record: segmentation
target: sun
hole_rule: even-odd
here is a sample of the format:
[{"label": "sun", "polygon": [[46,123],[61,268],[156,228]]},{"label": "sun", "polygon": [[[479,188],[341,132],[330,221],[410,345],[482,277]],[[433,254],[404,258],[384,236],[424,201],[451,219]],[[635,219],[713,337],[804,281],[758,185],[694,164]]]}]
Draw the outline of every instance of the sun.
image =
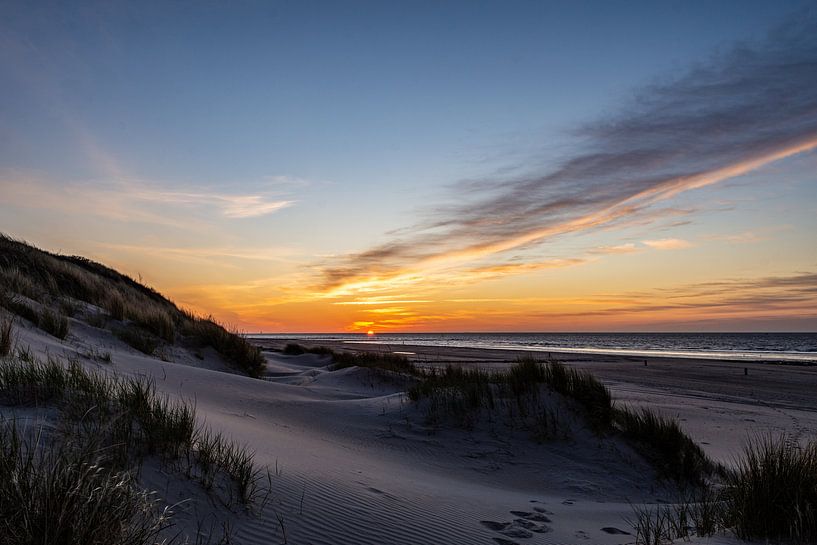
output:
[{"label": "sun", "polygon": [[368,330],[367,333],[368,336],[374,336],[375,332],[372,330]]}]

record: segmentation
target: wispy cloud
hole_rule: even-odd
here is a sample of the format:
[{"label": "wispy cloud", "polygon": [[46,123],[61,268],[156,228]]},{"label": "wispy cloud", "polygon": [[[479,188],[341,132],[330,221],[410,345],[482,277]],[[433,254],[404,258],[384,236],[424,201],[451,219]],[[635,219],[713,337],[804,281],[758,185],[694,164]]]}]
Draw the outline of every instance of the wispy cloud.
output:
[{"label": "wispy cloud", "polygon": [[740,233],[727,235],[711,235],[704,237],[708,240],[721,241],[744,244],[745,243],[753,243],[763,241],[768,239],[768,237],[761,236],[751,231],[748,231]]},{"label": "wispy cloud", "polygon": [[675,238],[663,238],[665,239],[643,240],[642,244],[654,249],[661,250],[672,250],[689,248],[693,246],[693,244],[686,240]]},{"label": "wispy cloud", "polygon": [[299,255],[293,248],[285,247],[272,247],[210,246],[183,247],[177,246],[156,246],[140,244],[127,244],[96,242],[95,246],[115,251],[147,255],[160,255],[174,258],[201,261],[213,265],[217,264],[223,265],[225,261],[238,260],[269,262],[277,262],[292,261],[293,257]]},{"label": "wispy cloud", "polygon": [[601,255],[614,254],[629,254],[641,251],[634,243],[625,243],[625,244],[609,246],[602,246],[591,249],[588,253]]},{"label": "wispy cloud", "polygon": [[476,267],[463,272],[461,276],[468,280],[481,279],[487,279],[504,276],[508,274],[520,274],[534,272],[549,269],[555,269],[575,266],[587,263],[588,259],[578,258],[570,258],[568,259],[554,259],[537,262],[508,263],[504,264]]},{"label": "wispy cloud", "polygon": [[276,199],[270,196],[258,194],[230,194],[206,191],[196,191],[178,192],[157,190],[149,186],[140,186],[133,184],[119,184],[112,193],[128,198],[139,200],[146,203],[167,204],[195,207],[215,207],[225,218],[250,218],[270,214],[292,205],[294,201]]},{"label": "wispy cloud", "polygon": [[740,279],[728,279],[702,283],[681,285],[641,292],[621,294],[618,301],[611,304],[604,304],[605,297],[597,298],[589,297],[585,303],[597,308],[592,309],[582,308],[579,312],[549,313],[541,316],[553,319],[592,319],[596,317],[608,317],[619,321],[637,323],[683,323],[688,320],[703,321],[764,318],[784,324],[793,319],[817,319],[817,274],[810,272],[796,274]]},{"label": "wispy cloud", "polygon": [[[323,268],[323,290],[335,290],[351,284],[361,287],[370,281],[384,282],[420,272],[454,266],[521,247],[536,245],[565,234],[589,232],[656,211],[654,205],[682,193],[746,174],[770,163],[817,148],[817,22],[812,15],[773,31],[765,42],[749,46],[741,46],[697,66],[680,77],[643,89],[634,101],[621,112],[580,129],[584,147],[553,170],[514,178],[499,178],[463,183],[456,188],[458,203],[428,210],[428,220],[414,229],[413,234],[400,236],[366,251],[326,263]],[[667,248],[674,243],[651,241]],[[463,194],[472,196],[463,202]]]},{"label": "wispy cloud", "polygon": [[182,227],[197,227],[196,223],[181,217],[187,213],[212,211],[219,217],[227,219],[239,219],[252,218],[271,214],[294,204],[293,200],[280,198],[274,194],[256,193],[230,193],[210,190],[205,188],[180,191],[171,191],[160,189],[155,184],[128,181],[100,182],[59,182],[28,173],[7,170],[0,173],[0,185],[4,189],[0,196],[0,204],[9,204],[30,208],[50,209],[99,216],[125,222],[139,222]]}]

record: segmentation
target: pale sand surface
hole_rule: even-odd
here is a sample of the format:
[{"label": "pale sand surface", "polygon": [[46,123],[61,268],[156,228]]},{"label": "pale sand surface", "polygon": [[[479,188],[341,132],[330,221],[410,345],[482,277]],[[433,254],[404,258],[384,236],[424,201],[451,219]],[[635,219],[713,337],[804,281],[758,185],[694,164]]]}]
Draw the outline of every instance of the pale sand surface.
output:
[{"label": "pale sand surface", "polygon": [[[670,502],[674,494],[656,481],[652,470],[623,442],[595,436],[571,419],[572,439],[539,444],[498,424],[470,430],[425,426],[422,412],[405,398],[402,385],[385,381],[363,369],[331,370],[329,358],[314,355],[286,356],[272,350],[265,351],[269,364],[266,381],[233,374],[211,353],[202,362],[183,349],[173,349],[167,362],[139,354],[105,332],[73,321],[70,338],[63,343],[32,327],[21,327],[19,340],[41,354],[79,356],[85,366],[114,374],[152,376],[163,393],[195,401],[200,420],[255,450],[257,462],[278,469],[273,479],[274,500],[259,514],[225,513],[198,486],[171,478],[158,467],[147,466],[141,481],[170,502],[191,498],[178,508],[181,514],[177,528],[191,530],[190,512],[207,513],[230,521],[235,531],[233,542],[254,545],[284,543],[295,544],[616,544],[633,543],[633,536],[609,532],[632,531],[624,519],[631,515],[631,504]],[[565,355],[567,363],[591,370],[610,386],[618,402],[650,406],[681,418],[691,434],[722,460],[734,455],[748,432],[775,430],[813,437],[817,428],[817,368],[715,362],[650,360],[645,368],[642,359]],[[418,362],[433,365],[456,362],[484,367],[508,365],[516,356],[514,352],[400,346],[400,351],[415,352]],[[99,364],[80,357],[90,347],[100,347],[113,353],[113,364]],[[699,543],[735,543],[732,537],[717,537]],[[40,417],[23,412],[19,416],[37,422]],[[383,350],[383,346],[363,345],[363,349]]]}]

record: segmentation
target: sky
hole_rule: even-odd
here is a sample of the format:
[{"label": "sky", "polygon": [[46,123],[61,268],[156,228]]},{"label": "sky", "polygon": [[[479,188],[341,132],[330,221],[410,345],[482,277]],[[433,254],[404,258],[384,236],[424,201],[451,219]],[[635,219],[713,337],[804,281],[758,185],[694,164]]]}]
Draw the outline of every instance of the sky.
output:
[{"label": "sky", "polygon": [[50,250],[99,260],[156,288],[182,306],[250,332],[661,331],[817,331],[817,8],[812,1],[715,1],[685,2],[0,2],[0,232]]}]

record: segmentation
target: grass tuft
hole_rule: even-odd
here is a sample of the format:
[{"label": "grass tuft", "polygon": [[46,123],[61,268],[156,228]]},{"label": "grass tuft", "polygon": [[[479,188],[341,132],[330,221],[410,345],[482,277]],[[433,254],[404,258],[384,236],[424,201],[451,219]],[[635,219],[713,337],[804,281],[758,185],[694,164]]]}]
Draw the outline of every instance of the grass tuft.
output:
[{"label": "grass tuft", "polygon": [[732,469],[724,472],[725,478],[721,486],[705,483],[691,489],[693,493],[672,506],[634,507],[635,519],[630,522],[636,532],[636,545],[659,545],[678,539],[688,540],[691,535],[705,537],[730,529],[739,539],[770,543],[808,544],[817,542],[817,440],[802,445],[794,438],[786,435],[775,437],[766,435],[751,438]]},{"label": "grass tuft", "polygon": [[521,417],[526,418],[535,414],[537,418],[536,427],[540,430],[536,435],[543,438],[552,434],[547,429],[557,429],[556,423],[559,419],[540,403],[543,388],[548,388],[574,401],[581,409],[593,429],[600,433],[607,431],[614,411],[610,392],[603,384],[590,374],[568,368],[557,362],[540,362],[532,358],[520,358],[508,371],[488,371],[449,366],[442,370],[432,369],[418,374],[420,380],[408,390],[408,397],[415,402],[425,399],[430,399],[429,416],[435,421],[446,415],[455,415],[470,421],[474,413],[482,410],[495,411],[499,407],[508,408],[507,400],[513,400],[515,409]]},{"label": "grass tuft", "polygon": [[308,350],[301,345],[296,343],[287,343],[282,352],[283,354],[288,355],[293,355],[295,356],[305,354]]},{"label": "grass tuft", "polygon": [[624,408],[616,411],[616,422],[621,432],[656,469],[661,478],[669,479],[681,484],[702,485],[706,477],[712,474],[715,468],[713,464],[700,447],[684,432],[676,421],[659,415],[650,409],[635,411]]},{"label": "grass tuft", "polygon": [[[412,375],[416,375],[420,373],[415,366],[405,357],[401,355],[384,352],[329,352],[333,359],[333,369],[341,369],[355,366],[365,368],[376,369]],[[317,351],[318,355],[323,352]]]},{"label": "grass tuft", "polygon": [[39,317],[39,327],[51,335],[59,339],[63,340],[67,337],[69,330],[69,322],[68,317],[59,312],[55,312],[44,306]]},{"label": "grass tuft", "polygon": [[12,313],[31,322],[35,326],[39,325],[40,316],[38,312],[27,303],[15,296],[5,293],[0,299],[0,304]]},{"label": "grass tuft", "polygon": [[93,453],[69,448],[64,444],[41,441],[39,436],[29,440],[14,424],[4,423],[0,428],[0,535],[4,543],[57,543],[65,545],[148,545],[156,543],[161,531],[169,526],[168,513],[157,511],[155,500],[136,485],[130,473],[114,471],[99,464]]},{"label": "grass tuft", "polygon": [[727,521],[741,539],[789,540],[794,543],[817,543],[817,441],[813,440],[803,447],[793,437],[783,436],[776,438],[769,436],[759,436],[751,439],[746,446],[742,457],[738,462],[735,470],[728,475],[726,489]]},{"label": "grass tuft", "polygon": [[[0,404],[15,406],[53,406],[59,410],[64,446],[83,453],[93,453],[92,463],[110,472],[127,469],[146,456],[154,455],[167,462],[179,465],[186,461],[188,468],[187,474],[200,482],[208,489],[216,488],[227,495],[228,505],[235,503],[249,505],[261,495],[262,472],[254,463],[253,455],[247,448],[197,425],[193,404],[174,401],[157,393],[153,380],[138,378],[122,379],[100,373],[88,372],[75,362],[67,366],[52,358],[45,362],[5,359],[0,362]],[[0,494],[0,505],[6,500]]]},{"label": "grass tuft", "polygon": [[261,377],[266,366],[266,361],[258,347],[252,344],[242,335],[237,331],[228,329],[216,322],[214,318],[198,318],[192,317],[185,324],[183,333],[189,337],[198,347],[212,346],[227,362],[254,377]]},{"label": "grass tuft", "polygon": [[322,355],[330,355],[334,357],[337,353],[333,349],[323,346],[305,347],[296,343],[288,343],[282,351],[283,354],[288,355],[301,355],[307,353]]},{"label": "grass tuft", "polygon": [[151,334],[137,326],[131,325],[132,326],[120,327],[113,330],[115,336],[133,348],[147,355],[153,355],[161,343],[161,341]]},{"label": "grass tuft", "polygon": [[578,402],[583,408],[592,428],[598,432],[605,432],[610,428],[615,413],[612,402],[612,396],[608,388],[592,374],[568,367],[555,361],[550,361],[544,369],[545,375],[543,381],[559,393]]},{"label": "grass tuft", "polygon": [[13,320],[10,318],[3,318],[0,321],[0,357],[6,357],[10,355],[13,349],[15,340],[14,337]]}]

